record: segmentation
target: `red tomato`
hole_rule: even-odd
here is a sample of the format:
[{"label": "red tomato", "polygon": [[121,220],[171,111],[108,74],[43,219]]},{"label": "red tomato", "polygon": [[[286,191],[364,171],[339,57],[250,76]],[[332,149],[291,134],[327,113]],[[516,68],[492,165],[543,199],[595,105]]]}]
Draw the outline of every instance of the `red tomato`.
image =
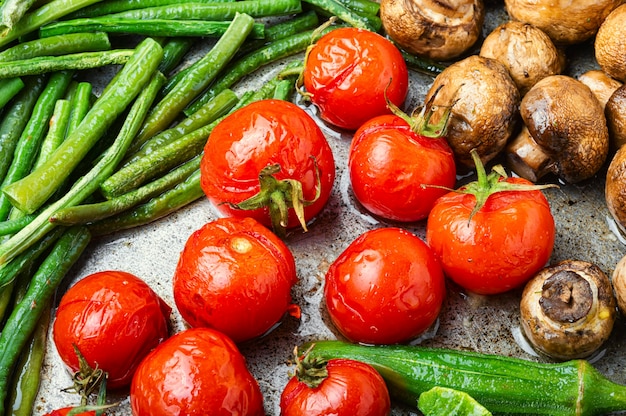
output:
[{"label": "red tomato", "polygon": [[[76,407],[64,407],[66,408],[57,409],[45,414],[44,416],[65,416]],[[75,416],[94,416],[96,415],[96,411],[86,411],[88,412],[83,412],[75,414]]]},{"label": "red tomato", "polygon": [[[271,225],[267,207],[246,211],[233,208],[230,204],[237,204],[259,193],[260,189],[259,177],[260,171],[270,165],[278,164],[281,170],[273,176],[278,180],[289,179],[301,182],[303,200],[315,202],[304,206],[304,220],[308,221],[319,213],[328,200],[335,178],[335,164],[331,149],[323,133],[311,116],[294,104],[281,100],[264,100],[255,102],[232,113],[220,122],[211,133],[206,145],[201,163],[201,186],[210,201],[226,216],[251,216],[265,225]],[[288,228],[296,227],[300,223],[293,209],[289,209],[289,215],[285,222]],[[282,197],[289,200],[292,196],[289,191]],[[276,198],[278,193],[274,193],[271,197]]]},{"label": "red tomato", "polygon": [[439,314],[445,294],[445,282],[441,267],[429,247],[419,238],[406,230],[390,227],[367,231],[350,244],[331,265],[326,275],[324,294],[326,306],[332,321],[339,331],[351,341],[373,344],[389,344],[405,342],[419,336],[435,322]]},{"label": "red tomato", "polygon": [[456,171],[454,155],[444,137],[430,138],[413,131],[407,122],[397,115],[383,115],[370,120],[358,129],[351,143],[349,158],[349,171],[352,188],[356,198],[366,209],[374,214],[390,220],[410,222],[425,219],[437,198],[448,192],[445,189],[423,185],[435,185],[452,189],[456,182]]},{"label": "red tomato", "polygon": [[181,315],[190,325],[211,327],[223,332],[236,342],[242,342],[264,334],[274,326],[288,310],[299,313],[299,308],[291,303],[291,289],[297,281],[295,261],[288,247],[275,234],[252,218],[232,218],[218,219],[205,225],[190,236],[181,254],[173,279],[174,300]]},{"label": "red tomato", "polygon": [[290,379],[282,393],[280,402],[281,416],[321,416],[325,415],[344,416],[387,416],[390,412],[390,399],[388,390],[384,381],[380,375],[372,366],[358,361],[345,359],[330,359],[326,365],[328,374],[317,387],[310,386],[296,375]]},{"label": "red tomato", "polygon": [[143,360],[136,372],[131,385],[130,396],[131,408],[134,416],[159,416],[174,415],[178,416],[211,414],[217,416],[264,416],[263,398],[258,384],[247,368],[245,360],[232,340],[221,332],[208,328],[192,328],[174,335],[162,343]]},{"label": "red tomato", "polygon": [[322,119],[338,127],[350,130],[355,130],[368,120],[376,116],[390,113],[385,95],[394,105],[401,106],[405,99],[408,91],[408,70],[403,57],[398,49],[386,38],[374,32],[350,27],[333,30],[318,40],[307,55],[303,76],[304,85],[313,103],[319,108]]},{"label": "red tomato", "polygon": [[[552,253],[555,237],[555,225],[548,201],[540,190],[504,191],[491,194],[480,209],[470,218],[470,214],[476,205],[475,195],[451,192],[439,199],[433,208],[427,220],[426,237],[428,243],[440,261],[446,275],[462,287],[477,294],[497,294],[519,287],[527,281],[546,264]],[[532,183],[520,178],[507,178],[506,182],[514,184],[532,185]]]},{"label": "red tomato", "polygon": [[114,389],[127,386],[130,382],[137,366],[143,357],[168,336],[168,321],[171,308],[142,280],[132,274],[120,271],[103,271],[86,276],[67,291],[60,301],[53,327],[53,339],[60,356],[67,366],[74,372],[79,371],[79,360],[72,346],[75,345],[91,367],[97,367],[108,373],[107,388]]}]

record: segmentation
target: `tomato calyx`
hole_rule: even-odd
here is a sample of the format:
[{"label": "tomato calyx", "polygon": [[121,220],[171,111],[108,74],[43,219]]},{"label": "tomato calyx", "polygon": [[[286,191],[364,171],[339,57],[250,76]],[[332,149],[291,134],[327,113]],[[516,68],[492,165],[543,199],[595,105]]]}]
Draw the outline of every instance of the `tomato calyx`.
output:
[{"label": "tomato calyx", "polygon": [[279,164],[269,165],[262,169],[259,175],[260,189],[257,194],[237,204],[228,203],[233,209],[252,210],[268,207],[273,230],[279,237],[284,237],[286,233],[289,209],[293,209],[304,231],[308,231],[304,213],[304,208],[314,203],[321,196],[321,181],[319,169],[314,157],[312,157],[314,162],[316,178],[316,192],[315,197],[311,200],[304,200],[302,183],[294,179],[286,179],[278,180],[273,175],[280,172],[281,168]]},{"label": "tomato calyx", "polygon": [[437,123],[430,122],[432,116],[437,109],[433,104],[434,100],[442,86],[437,89],[437,90],[425,104],[417,115],[409,115],[405,113],[397,106],[386,97],[387,105],[391,112],[405,121],[413,132],[424,137],[436,139],[445,136],[453,104],[445,108],[443,115]]},{"label": "tomato calyx", "polygon": [[311,388],[316,388],[328,377],[327,360],[317,357],[311,357],[309,353],[314,346],[313,343],[301,357],[298,353],[298,348],[295,347],[294,352],[296,364],[296,376],[298,380]]},{"label": "tomato calyx", "polygon": [[492,168],[492,172],[487,174],[483,164],[476,149],[472,149],[470,153],[476,166],[477,180],[469,183],[461,188],[453,191],[458,193],[475,195],[476,203],[470,214],[468,221],[471,221],[473,215],[483,207],[489,197],[494,194],[499,192],[514,191],[533,191],[551,188],[559,188],[554,184],[549,184],[541,185],[531,184],[513,183],[506,181],[508,176],[502,165],[497,165]]}]

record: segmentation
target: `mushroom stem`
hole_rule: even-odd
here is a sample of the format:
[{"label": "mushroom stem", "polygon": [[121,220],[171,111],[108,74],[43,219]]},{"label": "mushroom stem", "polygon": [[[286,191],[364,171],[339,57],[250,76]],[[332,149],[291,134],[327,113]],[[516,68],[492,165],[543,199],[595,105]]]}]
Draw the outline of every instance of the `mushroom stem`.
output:
[{"label": "mushroom stem", "polygon": [[553,162],[549,155],[543,151],[541,147],[532,137],[527,127],[523,126],[522,131],[511,142],[507,147],[505,153],[510,169],[520,176],[532,182],[536,182],[543,176],[552,171]]}]

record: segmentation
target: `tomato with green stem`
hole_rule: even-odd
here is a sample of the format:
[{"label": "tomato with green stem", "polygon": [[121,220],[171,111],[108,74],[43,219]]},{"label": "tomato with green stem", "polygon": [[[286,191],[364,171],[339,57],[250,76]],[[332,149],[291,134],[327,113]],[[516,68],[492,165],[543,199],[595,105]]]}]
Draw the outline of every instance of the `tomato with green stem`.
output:
[{"label": "tomato with green stem", "polygon": [[346,416],[387,416],[390,412],[390,395],[384,380],[380,374],[370,365],[359,361],[348,359],[312,359],[306,353],[300,358],[296,348],[296,374],[290,378],[282,393],[280,400],[281,416],[321,416],[325,415]]},{"label": "tomato with green stem", "polygon": [[426,240],[441,263],[446,276],[468,291],[486,295],[502,293],[521,286],[547,264],[553,250],[556,232],[554,219],[547,199],[541,190],[554,185],[536,185],[522,178],[508,177],[501,166],[496,166],[488,176],[475,151],[471,153],[476,164],[477,180],[439,198],[428,216],[426,228]]},{"label": "tomato with green stem", "polygon": [[307,52],[302,78],[306,96],[319,108],[321,118],[332,125],[349,130],[355,130],[368,120],[377,116],[391,113],[387,106],[387,98],[399,107],[404,103],[408,90],[408,70],[403,56],[393,43],[381,35],[371,31],[350,27],[333,30],[321,37]]},{"label": "tomato with green stem", "polygon": [[287,312],[299,317],[300,308],[292,303],[291,290],[297,281],[295,260],[287,245],[270,230],[252,218],[227,217],[209,222],[193,233],[188,239],[181,253],[173,278],[173,293],[177,308],[183,318],[193,327],[204,326],[220,330],[236,342],[242,342],[261,336],[273,328]]},{"label": "tomato with green stem", "polygon": [[444,116],[438,124],[429,124],[432,108],[431,103],[427,103],[418,117],[411,117],[401,112],[393,103],[388,103],[394,114],[375,117],[361,126],[354,135],[350,148],[348,165],[352,190],[357,201],[370,212],[385,219],[404,222],[418,221],[426,218],[436,200],[456,184],[456,168],[454,154],[445,138],[445,134],[448,116]]},{"label": "tomato with green stem", "polygon": [[320,212],[329,198],[335,178],[335,164],[332,151],[323,133],[313,118],[295,104],[283,100],[269,99],[254,102],[232,113],[221,121],[212,131],[206,144],[200,166],[202,188],[207,197],[223,216],[250,216],[267,226],[271,226],[277,234],[284,236],[287,230],[301,225],[306,230],[306,224]]},{"label": "tomato with green stem", "polygon": [[445,280],[440,264],[432,251],[419,237],[406,230],[394,227],[386,227],[367,231],[354,240],[337,258],[330,266],[325,276],[324,297],[326,308],[335,327],[350,341],[372,344],[391,344],[409,341],[421,335],[436,322],[445,296]]}]

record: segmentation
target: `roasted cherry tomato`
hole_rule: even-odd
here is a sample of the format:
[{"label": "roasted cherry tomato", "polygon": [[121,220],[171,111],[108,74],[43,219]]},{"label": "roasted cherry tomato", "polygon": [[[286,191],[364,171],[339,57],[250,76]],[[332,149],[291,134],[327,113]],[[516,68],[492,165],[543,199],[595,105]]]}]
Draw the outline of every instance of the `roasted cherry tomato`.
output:
[{"label": "roasted cherry tomato", "polygon": [[417,124],[410,125],[405,119],[396,115],[383,115],[370,120],[358,129],[351,143],[349,155],[349,171],[352,189],[357,200],[371,213],[387,219],[406,222],[426,219],[436,199],[448,191],[443,188],[453,189],[456,182],[456,171],[454,155],[445,138],[438,133],[434,133],[433,137],[427,137],[426,132]]},{"label": "roasted cherry tomato", "polygon": [[69,288],[60,301],[53,326],[53,337],[55,345],[62,360],[74,372],[79,371],[79,360],[74,348],[74,344],[91,367],[101,369],[108,373],[107,388],[114,389],[127,386],[130,382],[134,372],[142,358],[168,336],[168,322],[171,309],[143,280],[129,273],[118,271],[102,271],[85,277]]},{"label": "roasted cherry tomato", "polygon": [[390,344],[408,341],[420,335],[435,322],[441,309],[445,294],[445,282],[441,266],[428,246],[417,236],[403,229],[389,227],[367,231],[350,244],[331,265],[326,275],[324,293],[326,306],[332,321],[339,331],[351,341],[372,344]]},{"label": "roasted cherry tomato", "polygon": [[460,192],[451,192],[438,199],[427,220],[426,237],[428,243],[440,261],[446,275],[463,288],[479,294],[497,294],[519,287],[525,283],[548,262],[553,249],[555,237],[555,224],[548,201],[540,189],[525,179],[504,177],[494,171],[487,177],[480,165],[478,180],[463,187]]},{"label": "roasted cherry tomato", "polygon": [[320,38],[307,54],[303,76],[304,87],[311,100],[319,109],[321,118],[331,124],[344,129],[355,130],[368,120],[376,116],[390,113],[386,99],[400,107],[404,101],[408,91],[408,70],[403,57],[398,49],[386,38],[371,31],[354,28],[340,28],[332,31]]},{"label": "roasted cherry tomato", "polygon": [[209,414],[219,416],[233,415],[246,416],[264,416],[263,398],[258,384],[247,368],[245,360],[232,340],[221,332],[208,328],[192,328],[174,335],[162,343],[143,360],[136,372],[131,385],[130,396],[131,408],[134,416],[204,415]]},{"label": "roasted cherry tomato", "polygon": [[320,376],[320,363],[314,363],[311,367],[307,362],[306,355],[298,364],[296,375],[291,378],[282,393],[280,402],[281,416],[323,416],[327,415],[342,416],[387,416],[390,412],[390,399],[388,390],[382,377],[371,365],[354,360],[344,359],[331,359],[322,365],[328,374]]},{"label": "roasted cherry tomato", "polygon": [[[294,104],[281,100],[261,100],[248,105],[230,114],[217,125],[209,136],[201,163],[201,186],[210,201],[226,216],[251,216],[265,225],[273,225],[275,230],[303,225],[319,213],[329,198],[335,177],[335,164],[331,149],[323,133],[311,116]],[[282,217],[281,203],[288,208],[292,206],[297,209],[288,209],[288,217]],[[298,206],[304,210],[300,219],[297,214]]]},{"label": "roasted cherry tomato", "polygon": [[275,234],[252,218],[229,217],[209,222],[190,236],[181,254],[173,279],[173,290],[175,302],[181,315],[190,325],[211,327],[223,332],[236,342],[241,342],[260,336],[272,328],[288,310],[299,316],[299,308],[291,303],[291,289],[297,281],[295,261],[288,247]]}]

